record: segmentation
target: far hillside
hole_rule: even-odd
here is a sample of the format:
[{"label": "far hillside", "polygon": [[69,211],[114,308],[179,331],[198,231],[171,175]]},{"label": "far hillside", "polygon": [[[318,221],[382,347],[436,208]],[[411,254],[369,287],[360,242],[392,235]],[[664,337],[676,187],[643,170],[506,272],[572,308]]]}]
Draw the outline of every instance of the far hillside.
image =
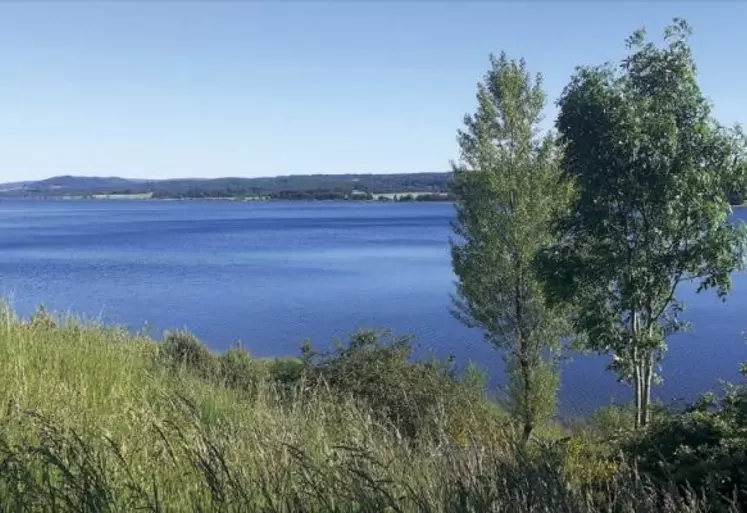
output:
[{"label": "far hillside", "polygon": [[156,199],[215,198],[298,199],[373,199],[377,195],[390,199],[402,196],[446,195],[451,173],[438,172],[433,173],[316,175],[301,175],[255,178],[178,179],[158,180],[136,180],[114,177],[86,177],[60,176],[38,181],[19,182],[0,185],[0,197],[81,197],[98,196],[147,195]]}]

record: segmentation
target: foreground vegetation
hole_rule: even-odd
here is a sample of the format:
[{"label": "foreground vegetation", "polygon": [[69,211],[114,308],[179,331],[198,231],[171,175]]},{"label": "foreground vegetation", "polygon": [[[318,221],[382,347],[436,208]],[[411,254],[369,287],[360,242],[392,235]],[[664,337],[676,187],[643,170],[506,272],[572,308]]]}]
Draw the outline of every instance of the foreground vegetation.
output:
[{"label": "foreground vegetation", "polygon": [[114,328],[56,321],[43,311],[26,323],[5,311],[0,332],[0,511],[458,511],[557,512],[738,511],[738,491],[744,484],[747,392],[737,386],[729,395],[728,404],[678,415],[662,415],[648,438],[632,434],[632,417],[622,410],[608,410],[575,427],[543,426],[526,447],[501,408],[484,397],[481,376],[473,370],[458,374],[448,363],[409,363],[410,341],[373,332],[360,332],[331,352],[319,353],[307,346],[295,360],[257,360],[238,348],[216,356],[185,332],[168,333],[161,343]]}]

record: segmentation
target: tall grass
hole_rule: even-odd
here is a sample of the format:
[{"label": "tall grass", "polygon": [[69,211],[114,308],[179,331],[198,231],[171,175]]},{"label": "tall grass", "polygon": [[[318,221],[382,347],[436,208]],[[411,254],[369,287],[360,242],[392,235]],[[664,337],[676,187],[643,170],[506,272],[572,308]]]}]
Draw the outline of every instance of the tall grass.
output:
[{"label": "tall grass", "polygon": [[[409,438],[360,401],[323,386],[299,385],[289,392],[261,379],[250,394],[203,379],[186,369],[165,365],[156,342],[118,329],[69,321],[60,324],[43,317],[24,323],[5,310],[0,332],[0,511],[107,512],[111,511],[414,512],[635,512],[714,511],[717,505],[696,496],[654,486],[610,456],[592,461],[577,438],[534,444],[529,452],[517,448],[506,425],[444,406],[437,418],[440,428],[435,436]],[[737,511],[728,505],[719,511]]]}]

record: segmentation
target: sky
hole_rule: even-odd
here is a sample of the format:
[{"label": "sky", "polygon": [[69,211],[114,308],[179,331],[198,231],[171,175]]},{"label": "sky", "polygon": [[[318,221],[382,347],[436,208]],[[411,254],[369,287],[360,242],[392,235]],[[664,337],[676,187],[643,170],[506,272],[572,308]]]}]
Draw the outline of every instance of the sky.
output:
[{"label": "sky", "polygon": [[476,85],[488,68],[488,54],[506,51],[510,57],[525,57],[530,71],[543,73],[548,102],[545,126],[551,128],[556,111],[553,105],[576,67],[618,60],[625,55],[624,41],[636,28],[645,27],[657,41],[673,17],[684,17],[694,28],[692,43],[703,90],[714,104],[716,117],[725,125],[747,122],[747,30],[747,2],[550,2],[520,1],[446,2],[274,1],[176,2],[86,0],[82,2],[0,1],[0,182],[37,179],[63,174],[144,178],[255,176],[320,173],[379,173],[444,171],[458,154],[455,137],[465,113],[474,111]]}]

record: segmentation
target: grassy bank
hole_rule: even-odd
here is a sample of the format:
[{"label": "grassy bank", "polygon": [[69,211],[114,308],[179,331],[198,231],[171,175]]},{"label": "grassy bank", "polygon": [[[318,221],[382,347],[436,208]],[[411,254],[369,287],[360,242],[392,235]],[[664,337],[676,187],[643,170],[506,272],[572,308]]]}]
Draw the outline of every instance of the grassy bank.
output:
[{"label": "grassy bank", "polygon": [[331,354],[318,354],[308,347],[298,361],[254,360],[238,349],[216,357],[185,332],[170,335],[164,344],[117,329],[68,321],[60,324],[45,314],[25,323],[4,310],[0,330],[0,510],[7,511],[404,511],[590,512],[595,511],[713,511],[718,503],[649,480],[624,465],[600,428],[545,429],[527,451],[517,448],[512,429],[498,406],[485,399],[477,374],[457,375],[445,364],[409,364],[407,340],[360,333]]}]

